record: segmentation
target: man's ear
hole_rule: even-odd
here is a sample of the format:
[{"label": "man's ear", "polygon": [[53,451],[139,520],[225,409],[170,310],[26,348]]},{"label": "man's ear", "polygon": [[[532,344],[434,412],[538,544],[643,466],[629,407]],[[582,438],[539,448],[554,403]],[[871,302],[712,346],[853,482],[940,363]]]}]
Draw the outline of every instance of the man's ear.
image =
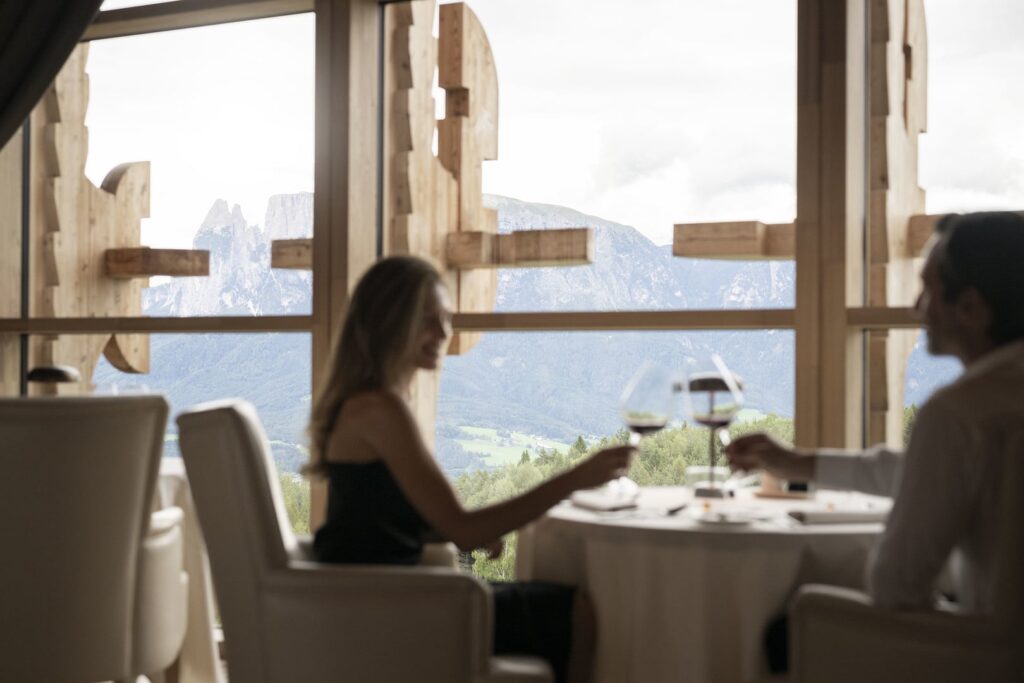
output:
[{"label": "man's ear", "polygon": [[964,289],[956,300],[955,309],[956,320],[959,326],[967,328],[988,334],[992,323],[992,309],[976,288],[970,287]]}]

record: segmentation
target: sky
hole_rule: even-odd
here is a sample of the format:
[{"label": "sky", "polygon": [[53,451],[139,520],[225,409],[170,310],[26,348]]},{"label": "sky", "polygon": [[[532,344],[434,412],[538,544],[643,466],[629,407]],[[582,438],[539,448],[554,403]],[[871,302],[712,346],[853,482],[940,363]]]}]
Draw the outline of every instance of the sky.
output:
[{"label": "sky", "polygon": [[[796,96],[796,0],[634,0],[626,13],[618,0],[469,0],[489,36],[498,71],[500,97],[499,160],[484,163],[484,191],[530,201],[558,204],[633,226],[659,244],[670,243],[673,223],[709,220],[792,221],[795,212]],[[313,16],[303,15],[102,41],[90,44],[90,153],[86,172],[97,185],[111,168],[124,161],[151,160],[152,216],[143,222],[143,238],[148,246],[187,247],[210,206],[219,197],[240,205],[249,222],[262,224],[269,195],[313,189]],[[1024,207],[1024,90],[1016,86],[1024,69],[1024,4],[1016,0],[973,0],[968,13],[962,0],[926,0],[929,37],[929,132],[921,138],[920,181],[928,193],[928,212]]]}]

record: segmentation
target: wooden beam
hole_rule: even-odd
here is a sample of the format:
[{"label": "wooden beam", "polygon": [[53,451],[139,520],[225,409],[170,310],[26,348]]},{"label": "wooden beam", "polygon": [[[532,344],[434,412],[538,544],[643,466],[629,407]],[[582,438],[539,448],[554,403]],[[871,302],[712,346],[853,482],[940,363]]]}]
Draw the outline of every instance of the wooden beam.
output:
[{"label": "wooden beam", "polygon": [[178,0],[174,2],[157,2],[146,5],[104,11],[99,13],[85,32],[81,40],[86,41],[189,28],[289,15],[314,11],[314,0]]},{"label": "wooden beam", "polygon": [[759,221],[726,222],[677,224],[674,227],[673,255],[679,257],[744,260],[785,260],[794,258],[795,232],[794,223],[765,224]]},{"label": "wooden beam", "polygon": [[289,239],[273,240],[271,247],[271,267],[281,269],[312,270],[313,264],[313,238],[299,238],[297,239]]},{"label": "wooden beam", "polygon": [[57,318],[0,319],[0,334],[61,335],[91,335],[107,333],[180,333],[184,332],[207,333],[301,332],[311,331],[314,325],[312,316],[205,316],[182,318],[160,317],[79,317]]},{"label": "wooden beam", "polygon": [[[21,316],[22,268],[22,207],[23,133],[20,129],[0,151],[0,316],[13,318]],[[18,396],[20,389],[20,338],[13,334],[0,335],[0,396]]]},{"label": "wooden beam", "polygon": [[147,278],[151,276],[209,276],[209,250],[163,249],[154,249],[145,247],[106,249],[104,253],[105,274],[109,277],[121,279],[140,278]]},{"label": "wooden beam", "polygon": [[850,327],[858,329],[919,329],[922,325],[922,321],[913,307],[852,307],[847,310],[847,323]]},{"label": "wooden beam", "polygon": [[[325,377],[334,332],[340,327],[347,301],[354,285],[379,254],[377,235],[379,112],[380,8],[375,0],[315,0],[315,124],[313,265],[311,391],[316,396]],[[310,524],[315,530],[323,520],[326,507],[326,490],[321,482],[312,482]]]},{"label": "wooden beam", "polygon": [[863,253],[866,204],[866,115],[866,11],[864,0],[798,0],[797,228],[795,233],[797,266],[796,349],[796,442],[802,446],[860,446],[862,439],[863,370],[859,331],[847,327],[846,308],[863,304]]},{"label": "wooden beam", "polygon": [[644,311],[578,312],[456,313],[453,317],[453,328],[462,331],[484,332],[489,331],[584,331],[607,330],[630,331],[664,330],[747,330],[792,328],[795,323],[794,311],[790,309],[746,309],[740,310]]},{"label": "wooden beam", "polygon": [[909,220],[907,244],[910,255],[915,256],[921,255],[928,240],[934,232],[938,221],[947,214],[936,214],[934,215],[914,215]]},{"label": "wooden beam", "polygon": [[447,234],[446,251],[448,267],[460,269],[584,265],[594,262],[593,232],[587,228],[565,228],[563,229],[525,230],[504,234],[478,231],[451,233]]}]

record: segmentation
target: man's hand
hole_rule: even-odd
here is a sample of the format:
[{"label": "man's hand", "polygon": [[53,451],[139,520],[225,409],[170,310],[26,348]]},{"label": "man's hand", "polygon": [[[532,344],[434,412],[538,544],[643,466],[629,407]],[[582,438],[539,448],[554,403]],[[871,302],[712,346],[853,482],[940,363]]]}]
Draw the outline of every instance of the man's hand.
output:
[{"label": "man's hand", "polygon": [[811,481],[815,474],[815,457],[809,454],[801,453],[782,444],[766,434],[756,433],[735,438],[729,446],[724,449],[730,466],[734,470],[746,471],[762,469],[779,478],[794,481]]},{"label": "man's hand", "polygon": [[495,560],[502,556],[504,549],[504,542],[502,538],[498,538],[498,539],[490,543],[484,545],[479,549],[486,552],[488,559]]}]

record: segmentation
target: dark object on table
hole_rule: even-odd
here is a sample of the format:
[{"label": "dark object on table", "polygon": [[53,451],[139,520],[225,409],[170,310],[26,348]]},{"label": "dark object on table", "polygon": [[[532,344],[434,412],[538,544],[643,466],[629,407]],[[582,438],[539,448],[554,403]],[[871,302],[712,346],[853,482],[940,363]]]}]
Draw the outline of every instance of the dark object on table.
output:
[{"label": "dark object on table", "polygon": [[72,383],[81,381],[81,376],[78,370],[72,366],[60,365],[53,366],[38,366],[33,368],[27,375],[27,381],[31,382],[50,383]]}]

